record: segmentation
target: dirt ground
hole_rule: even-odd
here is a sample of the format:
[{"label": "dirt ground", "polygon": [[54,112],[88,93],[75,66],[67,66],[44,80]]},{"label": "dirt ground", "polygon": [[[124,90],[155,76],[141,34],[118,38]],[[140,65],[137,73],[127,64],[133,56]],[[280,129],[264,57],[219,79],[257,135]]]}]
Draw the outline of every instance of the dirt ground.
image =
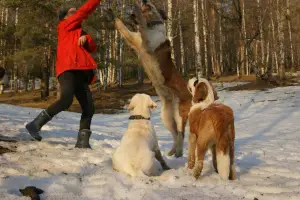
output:
[{"label": "dirt ground", "polygon": [[[134,94],[139,93],[145,93],[151,95],[156,95],[155,92],[150,83],[147,83],[141,86],[136,84],[125,85],[121,88],[116,87],[110,88],[106,91],[102,90],[99,91],[95,88],[91,88],[95,105],[96,113],[101,113],[110,114],[118,112],[123,109],[124,106],[128,99],[130,99]],[[56,93],[50,90],[50,96],[44,101],[40,99],[40,90],[36,90],[28,92],[17,93],[19,94],[11,93],[6,93],[0,96],[0,104],[8,104],[26,107],[40,108],[44,109],[56,101],[57,97],[53,95]],[[74,99],[73,105],[67,110],[74,112],[81,112],[81,108],[76,99]]]},{"label": "dirt ground", "polygon": [[[152,86],[150,82],[146,80],[144,85],[138,85],[134,82],[131,82],[125,85],[121,88],[115,87],[110,88],[106,91],[102,90],[99,91],[95,88],[91,88],[93,93],[94,102],[95,102],[96,113],[100,113],[109,114],[117,113],[122,111],[125,104],[134,94],[139,93],[145,93],[153,96],[156,95],[155,91]],[[43,101],[40,98],[40,90],[34,90],[36,91],[25,92],[16,94],[14,93],[6,93],[0,96],[0,104],[9,104],[27,107],[40,108],[45,109],[54,102],[55,102],[57,97],[55,96],[53,91],[50,92],[50,97]],[[222,77],[217,80],[213,78],[209,81],[216,82],[249,82],[248,84],[236,86],[228,89],[232,91],[243,90],[264,90],[276,87],[273,84],[262,81],[257,81],[255,76],[246,76],[242,78],[235,76],[225,76],[227,77]],[[74,104],[70,107],[69,111],[76,112],[81,112],[81,108],[76,99],[74,99]],[[296,81],[294,79],[293,81],[299,84],[299,76]]]}]

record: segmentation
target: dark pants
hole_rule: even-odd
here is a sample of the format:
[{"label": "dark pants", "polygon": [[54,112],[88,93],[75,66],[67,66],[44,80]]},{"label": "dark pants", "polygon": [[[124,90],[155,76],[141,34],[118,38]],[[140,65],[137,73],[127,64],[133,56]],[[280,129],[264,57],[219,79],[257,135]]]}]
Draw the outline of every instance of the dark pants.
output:
[{"label": "dark pants", "polygon": [[59,80],[61,94],[60,95],[60,99],[53,104],[46,110],[48,114],[52,117],[56,115],[62,111],[66,110],[72,105],[74,96],[75,96],[78,101],[80,105],[82,110],[82,114],[80,124],[80,130],[85,129],[90,129],[91,121],[94,114],[94,105],[91,92],[88,85],[90,77],[92,72],[88,71],[73,70],[71,71],[67,71],[63,73],[58,77],[58,82]]}]

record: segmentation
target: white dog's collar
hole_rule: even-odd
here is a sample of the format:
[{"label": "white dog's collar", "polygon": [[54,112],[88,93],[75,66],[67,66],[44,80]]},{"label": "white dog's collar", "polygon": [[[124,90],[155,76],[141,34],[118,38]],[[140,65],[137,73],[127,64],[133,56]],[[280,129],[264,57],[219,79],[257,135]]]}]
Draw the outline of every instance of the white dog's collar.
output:
[{"label": "white dog's collar", "polygon": [[133,115],[129,117],[129,120],[150,120],[150,116],[149,118],[146,118],[141,115]]}]

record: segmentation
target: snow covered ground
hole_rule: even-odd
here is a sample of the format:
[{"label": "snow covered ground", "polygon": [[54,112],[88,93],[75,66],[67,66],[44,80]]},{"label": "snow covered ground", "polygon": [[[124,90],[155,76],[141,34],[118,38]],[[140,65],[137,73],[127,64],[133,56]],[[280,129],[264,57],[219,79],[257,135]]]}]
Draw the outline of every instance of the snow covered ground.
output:
[{"label": "snow covered ground", "polygon": [[200,180],[195,180],[185,166],[187,159],[187,143],[185,143],[184,157],[179,159],[165,156],[172,145],[172,136],[164,127],[159,117],[160,111],[159,107],[153,114],[152,121],[157,133],[160,147],[167,162],[174,169],[164,172],[160,177],[140,178],[132,178],[112,170],[111,157],[114,150],[119,144],[123,133],[127,129],[128,113],[113,115],[95,115],[93,123],[93,135],[91,140],[92,150],[80,150],[74,148],[80,114],[65,112],[58,115],[54,120],[44,127],[42,135],[45,139],[41,142],[31,141],[24,128],[24,124],[36,116],[40,110],[4,105],[0,105],[0,135],[20,140],[17,144],[0,142],[0,145],[10,147],[17,146],[16,153],[5,154],[0,157],[0,199],[27,199],[22,197],[18,190],[27,186],[35,186],[45,191],[41,199],[53,200],[64,199],[62,200],[125,199],[135,200],[160,199],[169,200],[198,199],[209,200],[214,199],[233,200],[244,199],[255,200],[300,200],[300,193],[300,87],[275,88],[268,91],[251,91],[229,92],[224,90],[219,93],[222,101],[234,109],[236,120],[236,152],[235,157],[238,180],[231,182],[223,182],[213,169],[210,156],[206,157],[204,168]]}]

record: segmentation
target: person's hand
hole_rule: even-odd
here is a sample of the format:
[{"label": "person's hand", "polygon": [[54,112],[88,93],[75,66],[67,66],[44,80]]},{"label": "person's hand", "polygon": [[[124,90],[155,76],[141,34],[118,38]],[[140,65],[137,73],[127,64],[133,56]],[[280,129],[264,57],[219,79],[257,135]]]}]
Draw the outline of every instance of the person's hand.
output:
[{"label": "person's hand", "polygon": [[78,45],[81,46],[82,46],[86,43],[87,39],[88,38],[84,35],[80,37],[78,41]]}]

